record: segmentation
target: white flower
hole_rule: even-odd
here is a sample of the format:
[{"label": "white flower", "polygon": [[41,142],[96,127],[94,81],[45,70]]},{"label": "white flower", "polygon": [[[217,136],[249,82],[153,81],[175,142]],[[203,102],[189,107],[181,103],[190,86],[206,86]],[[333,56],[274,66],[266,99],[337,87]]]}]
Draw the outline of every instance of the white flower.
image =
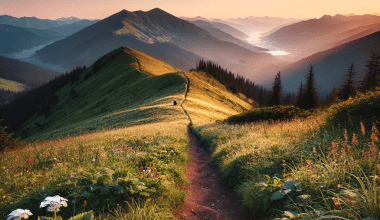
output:
[{"label": "white flower", "polygon": [[7,220],[15,219],[20,220],[23,218],[26,219],[28,219],[29,216],[33,214],[29,211],[31,210],[24,209],[26,210],[22,209],[18,209],[13,211],[8,215],[8,216]]},{"label": "white flower", "polygon": [[55,212],[54,211],[55,208],[58,213],[60,207],[62,206],[67,207],[67,202],[68,200],[64,198],[57,195],[53,197],[47,197],[41,202],[40,207],[41,208],[48,206],[47,211],[51,212]]}]

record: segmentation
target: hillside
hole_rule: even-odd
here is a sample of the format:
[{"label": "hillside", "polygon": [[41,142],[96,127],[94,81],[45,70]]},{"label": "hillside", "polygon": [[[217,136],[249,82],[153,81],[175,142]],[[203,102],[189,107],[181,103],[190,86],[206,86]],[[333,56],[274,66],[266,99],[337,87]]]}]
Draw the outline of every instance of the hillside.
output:
[{"label": "hillside", "polygon": [[250,104],[243,100],[243,95],[241,95],[242,98],[236,96],[226,89],[226,87],[210,76],[207,73],[198,71],[189,71],[185,74],[190,80],[189,90],[186,101],[183,105],[189,114],[194,124],[203,124],[212,122],[216,120],[222,120],[232,115],[237,114],[252,108]]},{"label": "hillside", "polygon": [[224,63],[227,68],[243,74],[249,74],[254,70],[262,66],[268,65],[274,62],[281,62],[273,56],[265,52],[254,52],[232,43],[228,42],[222,41],[212,36],[206,31],[189,22],[178,18],[160,9],[153,9],[147,12],[139,11],[131,12],[124,10],[98,22],[66,38],[43,48],[37,52],[36,58],[40,59],[44,62],[56,64],[62,64],[64,68],[71,68],[78,65],[89,65],[105,54],[121,46],[126,46],[141,51],[170,64],[178,68],[186,70],[191,68],[202,58],[213,60],[220,63]]},{"label": "hillside", "polygon": [[[345,81],[344,75],[347,71],[351,63],[354,63],[356,75],[354,79],[356,82],[360,81],[365,73],[365,66],[373,53],[380,54],[380,32],[377,32],[361,38],[313,55],[289,65],[281,69],[281,73],[283,84],[283,88],[284,92],[296,92],[300,85],[301,81],[305,82],[305,77],[308,72],[311,64],[314,67],[316,88],[321,96],[325,96],[331,91],[334,86],[337,88]],[[269,89],[273,82],[268,80],[262,84],[266,84]]]},{"label": "hillside", "polygon": [[41,85],[41,84],[45,83],[59,75],[60,73],[42,68],[29,63],[24,62],[9,58],[0,56],[0,78],[17,82],[17,83],[24,84],[24,88],[27,87],[29,88]]},{"label": "hillside", "polygon": [[342,41],[346,39],[368,30],[367,35],[379,31],[380,16],[371,15],[353,16],[348,17],[340,15],[330,16],[326,15],[318,19],[311,19],[286,26],[267,36],[263,39],[274,45],[284,49],[294,55],[300,58],[312,55],[312,54],[329,49],[338,45]]},{"label": "hillside", "polygon": [[0,90],[5,89],[3,90],[8,90],[14,92],[18,92],[24,90],[24,85],[20,83],[14,81],[3,79],[0,78]]},{"label": "hillside", "polygon": [[[208,120],[224,119],[229,116],[250,108],[249,104],[229,92],[219,83],[214,79],[205,76],[201,73],[184,72],[141,52],[126,48],[120,48],[104,56],[89,67],[81,74],[78,80],[67,85],[55,94],[58,101],[46,114],[32,116],[16,133],[24,138],[35,138],[60,136],[88,131],[92,132],[106,128],[115,128],[149,123],[176,120],[180,117],[187,119],[179,105],[173,105],[174,99],[178,103],[183,103],[187,82],[187,75],[190,79],[190,84],[188,100],[190,116],[194,111],[198,114],[209,114]],[[202,88],[208,88],[212,92],[205,92]],[[194,107],[193,102],[199,104]]]}]

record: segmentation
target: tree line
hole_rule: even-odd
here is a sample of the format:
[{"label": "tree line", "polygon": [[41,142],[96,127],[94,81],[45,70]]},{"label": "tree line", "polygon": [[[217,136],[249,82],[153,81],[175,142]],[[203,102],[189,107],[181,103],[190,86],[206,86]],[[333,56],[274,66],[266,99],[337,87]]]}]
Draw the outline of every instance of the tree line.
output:
[{"label": "tree line", "polygon": [[[359,83],[359,87],[355,87],[355,83],[354,79],[355,73],[355,68],[353,62],[349,67],[345,76],[345,81],[341,85],[339,89],[333,88],[332,92],[328,96],[325,104],[327,106],[340,101],[345,101],[351,97],[355,97],[358,92],[365,93],[368,91],[373,91],[380,86],[380,59],[378,55],[372,54],[370,59],[366,65],[366,73],[363,78]],[[312,65],[306,77],[306,84],[301,83],[300,88],[299,86],[298,94],[294,96],[293,100],[293,104],[298,107],[306,110],[313,109],[317,108],[321,106],[321,100],[318,95],[315,85],[314,70]],[[268,104],[272,106],[275,105],[282,105],[283,96],[282,92],[281,77],[280,71],[276,76],[272,88],[272,92]]]},{"label": "tree line", "polygon": [[25,122],[32,116],[36,114],[39,115],[45,115],[45,117],[48,117],[50,108],[58,102],[58,96],[54,94],[62,88],[69,83],[73,83],[78,80],[80,75],[86,68],[86,66],[78,67],[57,77],[49,82],[38,87],[30,90],[25,90],[21,92],[11,94],[14,99],[9,103],[0,107],[0,119],[4,119],[0,124],[8,126],[8,131],[13,132],[17,131],[22,125]]},{"label": "tree line", "polygon": [[244,94],[247,98],[251,98],[260,106],[265,106],[267,102],[271,92],[267,89],[266,89],[261,86],[256,84],[248,79],[233,73],[223,68],[219,65],[211,61],[200,60],[196,65],[196,69],[208,73],[221,83],[226,86],[227,89],[234,93],[240,93]]}]

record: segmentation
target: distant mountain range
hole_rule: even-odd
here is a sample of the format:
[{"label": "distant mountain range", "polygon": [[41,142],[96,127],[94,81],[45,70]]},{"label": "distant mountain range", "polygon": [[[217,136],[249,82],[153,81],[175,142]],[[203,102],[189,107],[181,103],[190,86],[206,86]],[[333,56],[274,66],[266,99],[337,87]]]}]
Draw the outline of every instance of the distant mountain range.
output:
[{"label": "distant mountain range", "polygon": [[[25,28],[44,29],[48,29],[54,27],[59,27],[72,24],[80,21],[83,20],[75,17],[64,18],[60,18],[56,20],[42,19],[41,19],[34,17],[24,17],[18,18],[11,16],[7,15],[3,15],[1,16],[0,17],[0,24],[4,24]],[[98,21],[99,20],[90,20],[94,23]]]},{"label": "distant mountain range", "polygon": [[251,17],[243,18],[227,19],[228,24],[232,24],[230,25],[237,24],[241,26],[237,27],[235,28],[237,28],[242,31],[243,31],[248,34],[259,31],[268,31],[278,26],[287,24],[291,24],[295,22],[299,22],[301,20],[289,18],[269,17],[257,17],[249,16]]},{"label": "distant mountain range", "polygon": [[207,22],[202,20],[195,20],[197,21],[192,21],[190,22],[194,24],[210,33],[212,36],[220,40],[230,42],[240,46],[247,49],[254,51],[267,51],[267,49],[265,49],[258,47],[252,45],[246,42],[236,38],[229,34],[223,31],[218,28],[212,23]]},{"label": "distant mountain range", "polygon": [[[347,71],[351,63],[354,63],[355,71],[356,72],[355,79],[357,83],[362,79],[366,69],[365,66],[373,53],[380,55],[380,31],[369,35],[330,49],[322,52],[320,52],[291,64],[285,67],[281,68],[284,92],[297,92],[301,82],[305,82],[305,77],[309,70],[311,65],[313,66],[315,74],[315,79],[316,87],[320,95],[324,96],[331,92],[334,86],[337,88],[346,80],[344,75]],[[264,81],[269,89],[273,83],[273,79]]]},{"label": "distant mountain range", "polygon": [[208,23],[222,31],[233,36],[233,37],[243,40],[247,39],[249,36],[243,32],[227,24],[229,22],[221,21],[223,20],[214,19],[214,21],[209,20],[205,18],[198,16],[196,17],[191,18],[187,17],[180,17],[180,18],[193,23],[194,22],[196,22],[203,21]]},{"label": "distant mountain range", "polygon": [[312,19],[292,24],[284,27],[265,37],[264,40],[289,52],[297,59],[312,55],[312,54],[332,48],[341,44],[367,35],[375,32],[380,31],[380,17],[375,15],[347,16],[337,15],[333,17],[328,15],[326,15],[318,19]]},{"label": "distant mountain range", "polygon": [[[60,64],[69,69],[83,64],[90,65],[101,56],[121,46],[129,47],[143,52],[160,59],[174,66],[185,70],[195,67],[196,62],[202,58],[212,60],[219,63],[233,71],[243,74],[250,74],[256,70],[261,66],[279,62],[274,56],[262,51],[253,51],[230,42],[220,40],[214,37],[208,32],[191,23],[176,17],[160,9],[154,9],[146,12],[140,11],[131,12],[123,10],[80,31],[66,38],[49,45],[38,51],[36,57],[48,63]],[[257,50],[263,50],[259,48],[254,48]]]},{"label": "distant mountain range", "polygon": [[16,52],[36,46],[48,43],[54,40],[58,39],[63,38],[63,35],[53,31],[49,30],[42,30],[30,28],[22,28],[4,24],[0,24],[0,54],[4,55]]},{"label": "distant mountain range", "polygon": [[7,55],[11,56],[11,54],[23,51],[38,46],[47,44],[63,38],[97,22],[97,20],[83,20],[75,17],[65,18],[61,18],[56,20],[40,19],[33,17],[29,18],[27,17],[17,18],[5,15],[0,17],[0,55]]}]

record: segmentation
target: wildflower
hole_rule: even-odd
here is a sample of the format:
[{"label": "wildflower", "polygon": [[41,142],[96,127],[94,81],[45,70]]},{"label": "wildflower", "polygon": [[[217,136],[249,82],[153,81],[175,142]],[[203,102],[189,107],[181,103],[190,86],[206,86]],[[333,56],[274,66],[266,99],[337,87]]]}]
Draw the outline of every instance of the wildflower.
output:
[{"label": "wildflower", "polygon": [[345,144],[346,148],[347,148],[347,152],[350,153],[351,151],[351,146],[347,144]]},{"label": "wildflower", "polygon": [[374,132],[371,134],[371,138],[372,142],[378,142],[379,140],[376,134]]},{"label": "wildflower", "polygon": [[34,215],[29,211],[31,210],[24,209],[26,210],[22,209],[17,209],[8,214],[8,216],[7,220],[15,219],[19,220],[23,219],[21,218],[27,219],[30,217],[28,216]]},{"label": "wildflower", "polygon": [[372,128],[372,132],[377,133],[378,135],[379,132],[376,127],[375,123],[373,123]]},{"label": "wildflower", "polygon": [[353,133],[352,142],[353,145],[358,145],[359,143],[356,137],[355,133]]},{"label": "wildflower", "polygon": [[337,151],[338,147],[336,143],[334,142],[332,142],[331,151],[330,151],[328,156],[332,156],[330,155],[335,156],[337,155]]},{"label": "wildflower", "polygon": [[48,206],[47,211],[52,212],[59,211],[59,208],[62,206],[67,207],[67,202],[68,200],[57,195],[53,197],[46,197],[42,203],[41,201],[40,208],[42,208]]},{"label": "wildflower", "polygon": [[365,128],[363,123],[361,121],[360,123],[361,127],[361,131],[364,136],[365,134]]},{"label": "wildflower", "polygon": [[313,146],[313,153],[317,154],[317,151],[315,146]]},{"label": "wildflower", "polygon": [[347,143],[348,139],[348,136],[347,129],[345,129],[344,133],[344,137]]},{"label": "wildflower", "polygon": [[33,159],[28,159],[25,161],[29,164],[32,164],[33,163]]},{"label": "wildflower", "polygon": [[339,208],[341,204],[339,200],[337,199],[333,199],[334,204],[336,208]]},{"label": "wildflower", "polygon": [[368,153],[367,152],[363,150],[362,153],[365,161],[368,161],[369,159]]}]

